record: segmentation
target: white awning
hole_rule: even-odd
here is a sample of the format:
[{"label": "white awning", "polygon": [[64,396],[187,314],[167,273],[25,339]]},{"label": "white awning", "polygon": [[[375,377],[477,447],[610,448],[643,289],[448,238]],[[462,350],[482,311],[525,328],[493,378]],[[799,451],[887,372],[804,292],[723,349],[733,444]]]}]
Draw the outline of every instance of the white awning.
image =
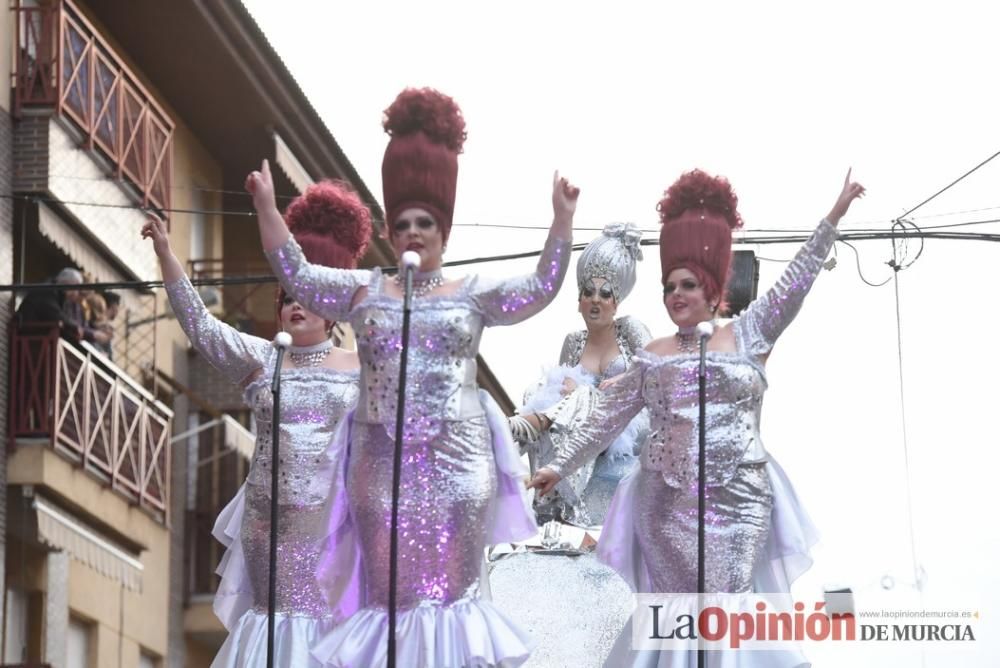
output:
[{"label": "white awning", "polygon": [[[102,257],[88,241],[68,224],[55,212],[41,201],[38,205],[38,221],[39,231],[63,251],[84,271],[92,275],[96,282],[119,283],[127,281],[126,277],[108,261]],[[131,291],[126,290],[119,293],[124,302],[123,306],[136,309],[141,306]]]},{"label": "white awning", "polygon": [[143,565],[137,556],[112,542],[70,515],[41,498],[36,496],[32,502],[32,507],[36,511],[39,540],[52,547],[66,552],[70,557],[85,564],[100,573],[120,583],[129,590],[141,592]]},{"label": "white awning", "polygon": [[313,178],[277,132],[272,132],[275,146],[275,161],[299,192],[304,192],[307,187],[315,182]]}]

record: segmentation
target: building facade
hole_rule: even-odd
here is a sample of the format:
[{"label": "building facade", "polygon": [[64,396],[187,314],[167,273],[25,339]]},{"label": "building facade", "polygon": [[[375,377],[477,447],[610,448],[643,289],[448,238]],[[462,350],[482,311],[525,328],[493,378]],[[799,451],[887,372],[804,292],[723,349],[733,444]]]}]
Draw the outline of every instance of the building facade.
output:
[{"label": "building facade", "polygon": [[[111,353],[63,339],[52,324],[13,318],[26,290],[0,291],[0,378],[0,534],[4,582],[0,666],[208,666],[225,632],[210,610],[221,547],[209,535],[215,517],[244,479],[253,447],[252,425],[238,389],[225,382],[191,350],[159,289],[141,283],[160,279],[155,255],[138,234],[148,214],[167,219],[174,251],[196,279],[267,275],[243,179],[264,157],[272,161],[278,195],[284,203],[319,177],[348,181],[372,207],[377,227],[382,225],[379,205],[239,0],[36,0],[21,0],[0,13],[0,74],[10,75],[11,95],[0,102],[0,286],[46,283],[63,268],[74,267],[102,286],[120,284],[122,307],[113,323]],[[274,333],[274,282],[201,287],[203,296],[217,316],[247,332],[270,338]],[[377,239],[362,262],[366,266],[394,264],[389,246]],[[482,360],[479,380],[509,411],[511,403]]]}]

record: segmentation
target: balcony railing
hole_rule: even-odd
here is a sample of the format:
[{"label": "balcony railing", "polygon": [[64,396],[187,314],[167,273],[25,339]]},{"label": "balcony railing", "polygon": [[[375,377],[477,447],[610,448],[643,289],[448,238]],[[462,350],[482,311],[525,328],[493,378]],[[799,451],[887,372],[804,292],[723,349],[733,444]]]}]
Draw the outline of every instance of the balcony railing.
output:
[{"label": "balcony railing", "polygon": [[71,120],[86,136],[87,149],[97,148],[114,164],[118,178],[130,181],[142,195],[144,205],[169,210],[170,201],[173,122],[114,51],[70,0],[55,0],[28,7],[18,0],[14,8],[18,17],[16,35],[15,113],[20,114],[26,107],[53,107],[56,114]]},{"label": "balcony railing", "polygon": [[12,446],[20,439],[44,437],[52,448],[73,460],[134,503],[150,511],[164,523],[168,523],[169,498],[171,411],[132,379],[91,347],[78,348],[59,338],[57,328],[44,325],[28,326],[11,331],[10,422]]}]

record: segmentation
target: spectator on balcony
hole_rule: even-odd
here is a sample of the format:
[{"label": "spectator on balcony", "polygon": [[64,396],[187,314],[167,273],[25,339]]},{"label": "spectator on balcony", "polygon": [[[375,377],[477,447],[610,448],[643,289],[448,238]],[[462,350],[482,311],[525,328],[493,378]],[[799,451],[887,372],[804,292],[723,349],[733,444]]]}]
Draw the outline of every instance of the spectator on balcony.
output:
[{"label": "spectator on balcony", "polygon": [[[165,225],[154,217],[143,228],[142,235],[152,239],[173,311],[195,349],[230,381],[245,385],[244,399],[254,412],[257,429],[256,447],[246,483],[219,516],[212,534],[228,548],[217,571],[221,578],[213,609],[230,633],[212,664],[213,668],[261,667],[266,665],[270,524],[272,435],[275,428],[279,430],[280,463],[278,539],[275,651],[276,665],[320,668],[310,653],[320,638],[360,606],[360,591],[350,573],[332,573],[320,583],[316,576],[322,559],[341,545],[331,529],[340,525],[327,519],[339,515],[330,504],[341,484],[336,478],[336,463],[343,453],[332,446],[334,432],[358,398],[359,363],[357,353],[335,347],[331,335],[335,323],[305,310],[293,297],[279,289],[276,312],[280,328],[291,335],[292,343],[282,366],[281,421],[273,426],[271,383],[276,357],[271,341],[243,333],[211,316],[170,249]],[[312,261],[328,268],[352,269],[372,236],[370,213],[355,193],[334,182],[314,184],[288,206],[285,216],[288,227]],[[360,572],[360,561],[355,561],[353,572]]]},{"label": "spectator on balcony", "polygon": [[[31,324],[50,323],[58,326],[62,338],[74,343],[85,340],[91,342],[109,342],[111,337],[107,333],[93,330],[84,319],[82,306],[83,294],[81,290],[70,288],[32,289],[22,302],[16,313],[18,328],[23,330]],[[54,278],[52,282],[65,286],[80,285],[83,281],[83,276],[80,271],[74,268],[64,268]]]},{"label": "spectator on balcony", "polygon": [[110,361],[113,357],[114,321],[118,313],[120,302],[120,296],[114,292],[106,291],[93,292],[86,298],[86,303],[89,307],[88,327],[96,333],[100,332],[107,337],[106,341],[95,338],[94,345],[106,355]]}]

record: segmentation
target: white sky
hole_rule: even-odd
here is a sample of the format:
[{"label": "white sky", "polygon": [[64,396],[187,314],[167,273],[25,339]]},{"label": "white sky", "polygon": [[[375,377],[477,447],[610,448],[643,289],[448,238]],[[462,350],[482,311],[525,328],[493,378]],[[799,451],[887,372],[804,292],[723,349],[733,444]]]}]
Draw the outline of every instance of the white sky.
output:
[{"label": "white sky", "polygon": [[[582,188],[576,225],[595,229],[610,221],[631,221],[654,231],[659,195],[684,170],[697,167],[728,176],[734,185],[748,229],[811,229],[830,208],[848,165],[870,191],[842,223],[842,228],[882,226],[1000,149],[997,28],[1000,11],[987,3],[774,3],[561,2],[447,3],[329,2],[247,0],[248,6],[374,194],[381,193],[380,166],[386,141],[380,113],[404,86],[432,85],[457,98],[470,131],[461,161],[455,221],[446,260],[539,248],[545,231],[461,227],[463,223],[547,226],[551,219],[551,170],[558,168]],[[766,444],[787,470],[824,537],[815,565],[796,588],[800,597],[814,596],[825,583],[851,585],[859,601],[875,600],[879,578],[889,572],[901,583],[888,600],[904,601],[911,574],[893,287],[867,288],[859,278],[850,249],[838,245],[839,267],[821,275],[803,311],[771,356],[763,427]],[[929,241],[919,261],[899,277],[909,454],[917,557],[928,573],[926,596],[958,608],[977,607],[984,619],[979,642],[970,650],[927,650],[925,666],[993,666],[1000,660],[1000,542],[993,485],[997,479],[996,381],[1000,364],[990,345],[1000,320],[994,305],[999,247],[981,242]],[[580,327],[572,269],[565,288],[550,309],[525,324],[487,332],[481,350],[515,402],[543,366],[554,364],[565,332]],[[926,225],[1000,217],[1000,158],[916,213],[915,222]],[[658,336],[674,332],[660,302],[658,256],[649,246],[635,290],[618,313],[637,315]],[[833,652],[822,648],[809,651],[817,666],[884,666],[888,651]],[[889,277],[890,244],[858,242],[864,275],[877,282]],[[479,266],[482,274],[507,275],[531,270],[533,261]],[[785,245],[757,248],[764,257],[790,259],[797,247]],[[761,291],[773,284],[784,264],[763,262]],[[891,655],[899,665],[920,665],[920,655]],[[577,231],[575,241],[588,242],[597,232]],[[942,217],[936,215],[988,207],[993,210]],[[1000,223],[966,229],[1000,233]]]}]

